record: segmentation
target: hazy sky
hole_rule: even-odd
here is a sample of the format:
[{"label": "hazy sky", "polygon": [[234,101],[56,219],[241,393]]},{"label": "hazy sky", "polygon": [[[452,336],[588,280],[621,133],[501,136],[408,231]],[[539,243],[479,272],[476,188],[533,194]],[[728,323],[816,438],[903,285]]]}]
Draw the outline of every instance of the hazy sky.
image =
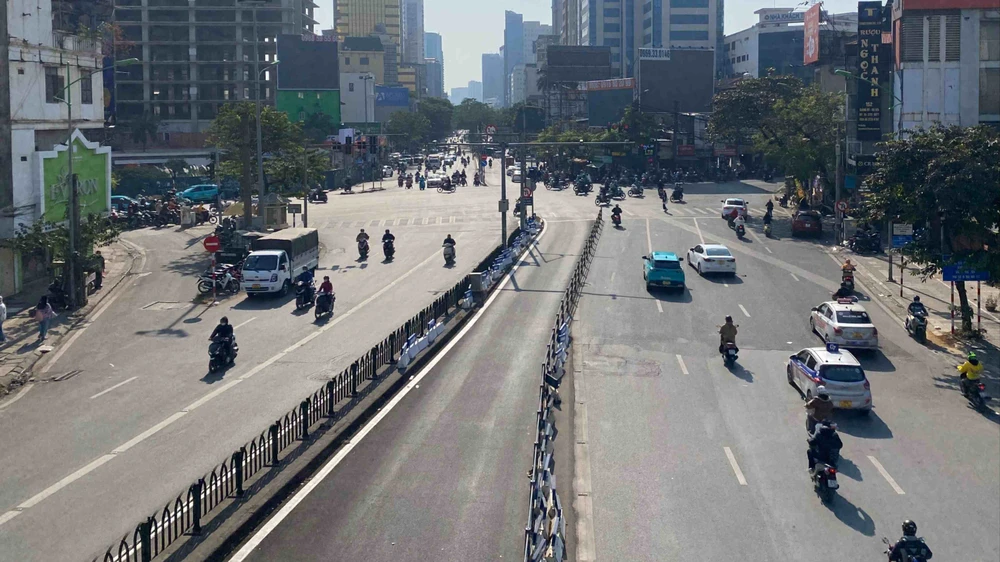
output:
[{"label": "hazy sky", "polygon": [[[465,87],[469,80],[481,80],[481,54],[488,52],[497,53],[503,42],[504,11],[509,10],[523,14],[525,20],[535,20],[551,24],[551,1],[544,0],[425,0],[425,30],[441,33],[445,62],[445,94],[449,93],[452,87]],[[725,28],[727,35],[746,28],[756,23],[757,19],[753,12],[759,9],[780,6],[795,6],[794,2],[727,0],[725,7]],[[315,0],[319,6],[316,17],[321,22],[320,29],[331,28],[333,21],[333,0]],[[824,9],[832,13],[857,11],[857,2],[849,0],[829,0],[824,3]]]}]

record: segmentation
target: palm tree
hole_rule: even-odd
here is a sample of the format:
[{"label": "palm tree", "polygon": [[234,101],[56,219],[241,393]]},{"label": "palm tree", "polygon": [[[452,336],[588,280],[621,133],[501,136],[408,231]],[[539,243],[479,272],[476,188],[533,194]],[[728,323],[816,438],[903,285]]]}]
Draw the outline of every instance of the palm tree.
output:
[{"label": "palm tree", "polygon": [[159,118],[147,112],[146,112],[130,122],[129,126],[130,130],[130,134],[133,141],[142,145],[143,151],[145,152],[148,144],[151,140],[155,139],[158,132],[160,122]]}]

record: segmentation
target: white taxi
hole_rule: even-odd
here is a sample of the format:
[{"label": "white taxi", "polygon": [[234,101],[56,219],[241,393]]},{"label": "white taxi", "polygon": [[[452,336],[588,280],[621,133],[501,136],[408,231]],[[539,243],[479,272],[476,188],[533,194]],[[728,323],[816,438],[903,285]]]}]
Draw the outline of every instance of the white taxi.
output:
[{"label": "white taxi", "polygon": [[812,308],[810,319],[810,328],[825,341],[835,343],[842,347],[858,349],[878,349],[878,332],[866,311],[854,298],[842,298],[835,301],[825,302],[816,307]]},{"label": "white taxi", "polygon": [[700,244],[688,250],[688,264],[696,269],[701,275],[708,273],[722,273],[732,275],[736,275],[736,260],[727,247],[720,244]]},{"label": "white taxi", "polygon": [[815,396],[820,386],[824,386],[835,408],[859,410],[864,413],[870,413],[872,406],[872,396],[869,382],[859,362],[849,351],[840,349],[836,344],[828,343],[825,348],[807,348],[789,357],[786,372],[788,382],[799,389],[807,400]]},{"label": "white taxi", "polygon": [[729,198],[721,201],[724,203],[721,211],[721,217],[724,219],[732,215],[734,210],[738,212],[741,216],[747,217],[747,201],[741,198]]}]

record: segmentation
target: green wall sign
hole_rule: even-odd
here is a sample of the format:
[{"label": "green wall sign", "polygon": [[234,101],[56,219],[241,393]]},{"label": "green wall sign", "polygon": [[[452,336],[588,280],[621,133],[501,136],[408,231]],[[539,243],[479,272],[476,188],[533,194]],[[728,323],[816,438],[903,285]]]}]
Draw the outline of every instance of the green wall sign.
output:
[{"label": "green wall sign", "polygon": [[[78,129],[72,135],[74,150],[73,171],[78,179],[78,200],[80,204],[80,216],[83,221],[90,214],[99,214],[108,212],[110,208],[111,188],[111,148],[95,142],[89,142]],[[40,214],[43,221],[49,223],[61,223],[69,219],[67,213],[70,194],[68,175],[68,154],[66,145],[57,145],[53,151],[40,152],[40,175],[41,181]]]}]

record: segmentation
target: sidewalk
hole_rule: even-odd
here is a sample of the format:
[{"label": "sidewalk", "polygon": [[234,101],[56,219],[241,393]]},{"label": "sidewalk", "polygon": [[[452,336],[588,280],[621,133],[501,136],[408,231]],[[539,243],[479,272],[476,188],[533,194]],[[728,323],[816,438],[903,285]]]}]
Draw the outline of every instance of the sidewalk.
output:
[{"label": "sidewalk", "polygon": [[49,280],[28,284],[22,292],[4,299],[8,309],[8,316],[2,328],[8,340],[0,346],[0,400],[30,381],[32,369],[39,359],[59,345],[62,339],[78,325],[114,291],[131,271],[133,263],[141,253],[120,241],[100,249],[105,259],[105,274],[102,288],[89,296],[87,305],[72,312],[59,311],[52,322],[45,341],[38,342],[38,322],[33,319],[31,312],[41,296],[47,293]]},{"label": "sidewalk", "polygon": [[[984,337],[979,340],[964,339],[951,335],[951,286],[936,276],[922,283],[917,268],[908,264],[903,278],[902,296],[900,296],[900,277],[899,256],[893,256],[893,282],[887,281],[888,263],[889,258],[886,254],[870,255],[858,255],[843,247],[834,247],[831,252],[841,263],[848,258],[857,266],[857,280],[873,293],[870,297],[879,301],[901,321],[905,321],[907,307],[915,295],[920,296],[921,301],[929,310],[928,346],[953,356],[957,364],[965,360],[969,352],[974,351],[985,366],[984,377],[992,386],[991,395],[996,396],[1000,389],[1000,312],[992,313],[982,308],[980,317],[973,317],[973,329],[981,325]],[[966,282],[969,301],[969,306],[978,311],[978,303],[975,282]],[[981,288],[981,298],[984,302],[990,295],[1000,300],[1000,289],[984,284]],[[956,331],[960,329],[961,317],[955,314]],[[956,289],[954,306],[960,306]]]}]

